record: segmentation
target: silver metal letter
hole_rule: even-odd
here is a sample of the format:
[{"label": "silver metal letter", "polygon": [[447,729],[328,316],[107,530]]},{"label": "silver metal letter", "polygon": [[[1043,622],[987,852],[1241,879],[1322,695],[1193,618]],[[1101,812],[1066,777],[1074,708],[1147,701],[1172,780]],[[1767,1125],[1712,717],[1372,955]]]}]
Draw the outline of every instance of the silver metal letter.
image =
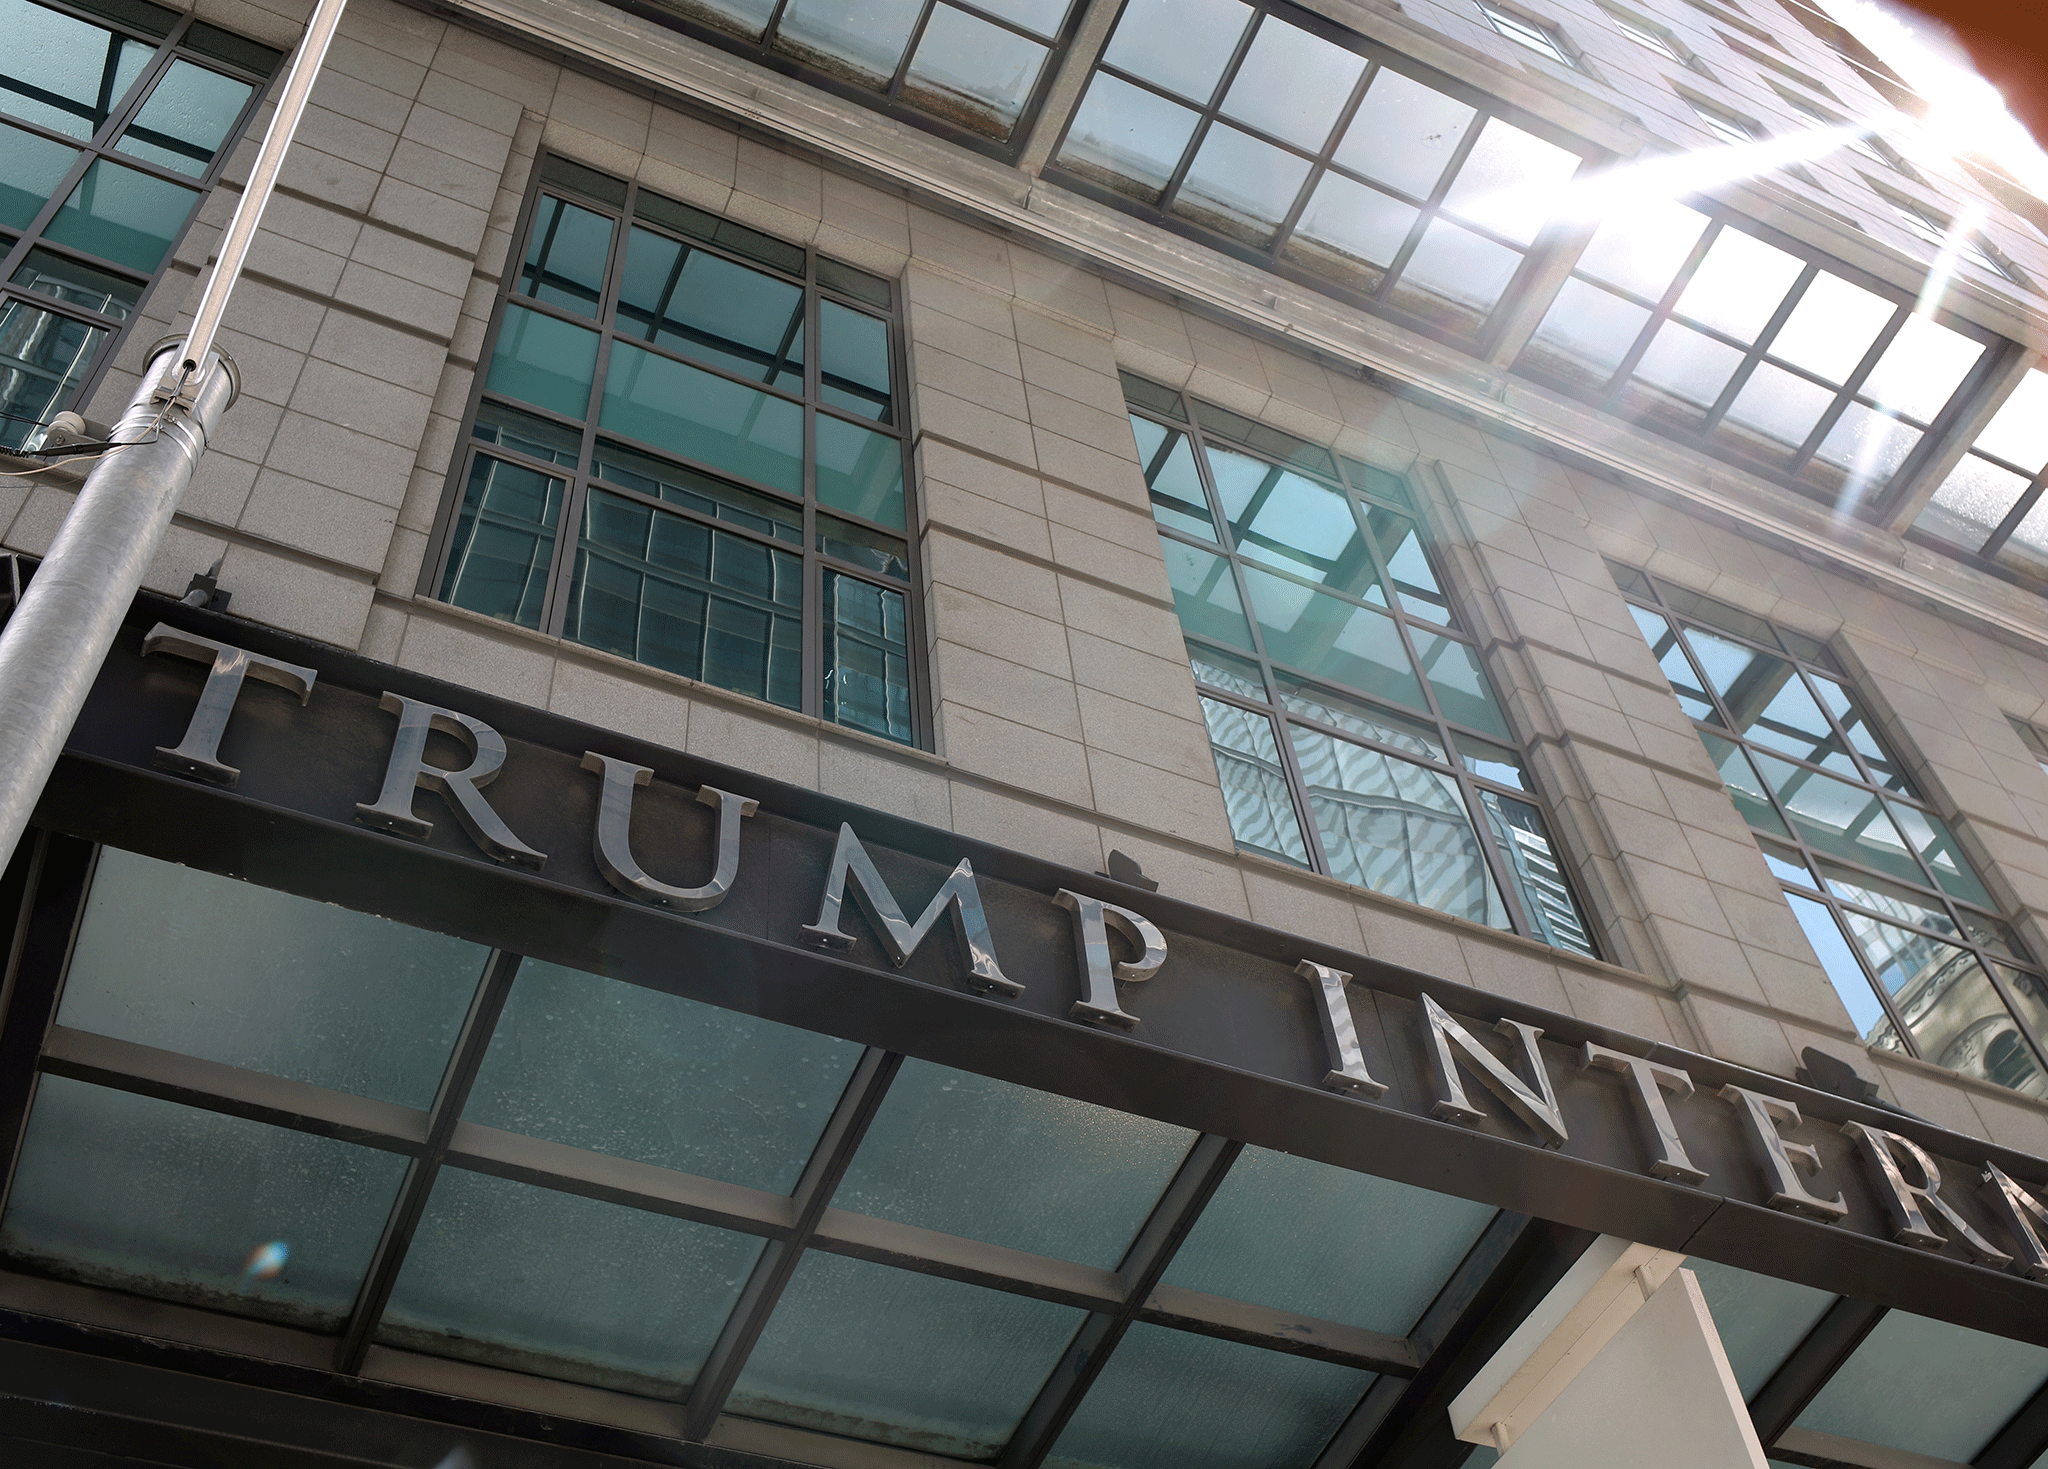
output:
[{"label": "silver metal letter", "polygon": [[166,653],[211,665],[181,743],[175,748],[157,747],[154,762],[159,768],[230,789],[235,785],[241,771],[218,761],[218,747],[246,675],[270,682],[297,696],[303,707],[318,676],[313,670],[264,657],[202,636],[183,632],[159,623],[144,637],[143,654]]},{"label": "silver metal letter", "polygon": [[1317,1000],[1316,1012],[1331,1068],[1321,1080],[1326,1089],[1345,1091],[1364,1098],[1377,1098],[1389,1090],[1387,1085],[1372,1078],[1366,1068],[1346,990],[1352,975],[1305,959],[1297,964],[1296,973],[1311,983]]},{"label": "silver metal letter", "polygon": [[[2011,1262],[2012,1257],[1992,1246],[1938,1194],[1941,1180],[1936,1163],[1922,1148],[1903,1136],[1853,1121],[1843,1125],[1842,1132],[1856,1143],[1869,1168],[1881,1202],[1892,1223],[1894,1240],[1930,1250],[1940,1249],[1946,1242],[1942,1235],[1929,1227],[1922,1205],[1936,1213],[1954,1229],[1965,1247],[1986,1264],[1999,1269]],[[1899,1165],[1901,1156],[1910,1161],[1921,1177],[1919,1184],[1908,1183]]]},{"label": "silver metal letter", "polygon": [[1768,1186],[1776,1188],[1766,1201],[1771,1208],[1837,1223],[1848,1211],[1840,1193],[1831,1201],[1812,1194],[1799,1177],[1795,1160],[1811,1172],[1819,1172],[1818,1151],[1811,1146],[1787,1141],[1779,1134],[1779,1123],[1798,1126],[1802,1117],[1795,1103],[1728,1084],[1717,1095],[1740,1109],[1747,1123],[1746,1135],[1752,1155]]},{"label": "silver metal letter", "polygon": [[1979,1193],[1990,1200],[2023,1251],[2019,1264],[2022,1272],[2034,1280],[2048,1280],[2048,1251],[2034,1225],[2048,1226],[2048,1209],[2027,1189],[2003,1173],[1996,1164],[1987,1162]]},{"label": "silver metal letter", "polygon": [[1521,1081],[1432,998],[1424,994],[1422,1001],[1429,1043],[1428,1056],[1439,1099],[1432,1110],[1438,1118],[1470,1124],[1488,1115],[1469,1104],[1451,1048],[1455,1045],[1472,1071],[1506,1106],[1545,1138],[1548,1146],[1561,1146],[1569,1137],[1537,1044],[1541,1029],[1503,1018],[1494,1028],[1502,1034],[1517,1037],[1536,1090]]},{"label": "silver metal letter", "polygon": [[[1140,914],[1063,888],[1056,893],[1054,903],[1074,914],[1077,957],[1086,993],[1069,1010],[1070,1017],[1129,1030],[1137,1024],[1137,1018],[1120,1009],[1115,981],[1141,982],[1155,975],[1167,956],[1167,943],[1158,928]],[[1108,936],[1112,930],[1126,940],[1139,958],[1129,962],[1113,961]]]},{"label": "silver metal letter", "polygon": [[1638,1119],[1652,1159],[1649,1170],[1653,1176],[1698,1186],[1709,1176],[1689,1160],[1662,1093],[1667,1090],[1680,1097],[1691,1096],[1695,1088],[1688,1072],[1587,1042],[1582,1049],[1581,1066],[1628,1074],[1632,1081],[1638,1104]]},{"label": "silver metal letter", "polygon": [[840,929],[847,885],[850,876],[893,962],[901,968],[919,947],[944,911],[951,910],[954,927],[968,955],[968,985],[978,991],[1014,997],[1025,987],[1007,978],[999,966],[969,860],[963,858],[937,891],[915,924],[909,923],[850,826],[842,822],[816,923],[802,927],[803,936],[826,947],[849,948],[854,938]]},{"label": "silver metal letter", "polygon": [[[365,824],[418,842],[427,840],[433,824],[414,816],[411,805],[418,787],[442,793],[450,802],[460,825],[478,846],[499,863],[539,870],[545,855],[520,842],[482,796],[479,789],[494,780],[508,753],[502,737],[485,723],[457,712],[417,702],[386,691],[379,706],[400,716],[381,794],[375,804],[357,803],[357,819]],[[429,731],[437,729],[458,739],[472,755],[470,764],[458,772],[426,763],[424,753]]]},{"label": "silver metal letter", "polygon": [[601,802],[593,839],[595,863],[608,882],[626,896],[686,911],[705,911],[719,904],[731,888],[739,863],[740,820],[756,812],[759,802],[705,785],[699,788],[697,800],[718,810],[714,874],[706,885],[680,889],[651,878],[631,856],[630,827],[635,788],[649,784],[652,771],[626,761],[586,751],[581,766],[603,776]]}]

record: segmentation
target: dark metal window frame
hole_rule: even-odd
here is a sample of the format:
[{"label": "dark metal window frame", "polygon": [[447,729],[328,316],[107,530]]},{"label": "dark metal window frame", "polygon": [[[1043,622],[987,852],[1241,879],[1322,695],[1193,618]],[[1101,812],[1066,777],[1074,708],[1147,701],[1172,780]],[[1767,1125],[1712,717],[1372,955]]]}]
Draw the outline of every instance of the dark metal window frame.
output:
[{"label": "dark metal window frame", "polygon": [[[1112,1272],[878,1218],[826,1210],[904,1058],[880,1047],[865,1047],[797,1182],[786,1196],[464,1122],[460,1115],[522,961],[517,952],[490,950],[434,1098],[424,1109],[402,1106],[57,1025],[54,1020],[101,848],[75,838],[32,830],[0,896],[19,915],[7,978],[8,1006],[0,1032],[0,1140],[9,1192],[39,1077],[52,1075],[383,1151],[408,1161],[349,1315],[331,1332],[248,1323],[248,1355],[275,1353],[281,1334],[306,1343],[291,1355],[302,1367],[324,1353],[330,1394],[348,1397],[347,1380],[359,1377],[438,1172],[459,1169],[743,1233],[767,1242],[687,1396],[660,1407],[675,1438],[705,1441],[803,1254],[811,1249],[1081,1309],[1086,1313],[999,1461],[1004,1469],[1035,1469],[1131,1324],[1143,1323],[1377,1374],[1316,1462],[1332,1468],[1350,1463],[1356,1441],[1400,1405],[1406,1383],[1426,1373],[1476,1295],[1512,1290],[1528,1266],[1509,1246],[1556,1234],[1570,1246],[1545,1271],[1530,1305],[1584,1245],[1581,1234],[1500,1210],[1405,1337],[1163,1284],[1161,1277],[1245,1145],[1218,1135],[1199,1134]],[[236,1335],[229,1316],[172,1305],[167,1315],[209,1318],[205,1338],[215,1345]],[[467,1368],[534,1384],[541,1404],[551,1379],[509,1368]],[[629,1420],[644,1432],[646,1400],[619,1398],[639,1405]],[[570,1416],[587,1416],[593,1398],[585,1395]],[[0,1281],[18,1269],[0,1262]]]},{"label": "dark metal window frame", "polygon": [[[1105,58],[1116,31],[1112,27],[1071,112],[1061,125],[1042,175],[1092,200],[1140,218],[1301,285],[1391,319],[1412,330],[1484,357],[1516,301],[1539,279],[1564,230],[1547,224],[1528,245],[1497,236],[1483,225],[1457,220],[1459,226],[1522,256],[1522,262],[1476,332],[1469,335],[1395,306],[1391,294],[1491,116],[1596,163],[1606,157],[1589,142],[1394,50],[1283,0],[1246,0],[1256,12],[1207,100],[1197,103],[1117,67]],[[1364,58],[1368,63],[1337,116],[1321,151],[1313,153],[1236,118],[1223,119],[1220,106],[1268,15]],[[1477,115],[1453,151],[1428,199],[1418,200],[1346,169],[1333,159],[1356,108],[1381,67],[1408,77],[1476,109]],[[1100,73],[1198,114],[1198,121],[1158,201],[1147,204],[1061,166],[1059,159],[1088,87]],[[1299,193],[1268,245],[1260,248],[1174,213],[1171,206],[1209,132],[1220,121],[1290,155],[1311,161]],[[1417,209],[1418,216],[1374,291],[1365,293],[1288,260],[1283,253],[1299,217],[1323,176],[1333,171]]]},{"label": "dark metal window frame", "polygon": [[926,0],[891,78],[881,90],[833,73],[776,48],[772,43],[790,0],[778,0],[758,42],[648,0],[604,0],[609,5],[732,54],[739,55],[780,74],[903,121],[976,152],[1013,164],[1023,155],[1092,0],[1070,0],[1068,12],[1050,41],[968,0],[946,0],[947,4],[1001,29],[1049,48],[1043,67],[1006,139],[994,139],[948,120],[900,96],[912,60],[938,0]]},{"label": "dark metal window frame", "polygon": [[[802,559],[802,702],[797,712],[823,719],[823,580],[828,570],[904,596],[913,747],[930,749],[932,731],[917,527],[920,523],[909,420],[911,400],[900,287],[892,283],[893,303],[887,310],[819,282],[819,251],[803,245],[804,275],[798,276],[636,215],[635,202],[644,189],[634,180],[621,180],[623,203],[611,203],[542,177],[552,157],[581,172],[598,172],[572,159],[543,152],[533,168],[478,361],[442,499],[416,589],[420,598],[439,598],[472,465],[479,453],[566,482],[539,629],[546,636],[561,637],[584,512],[591,488]],[[503,399],[507,406],[579,436],[579,457],[574,467],[475,438],[476,417],[487,398],[486,381],[508,305],[593,331],[600,337],[589,402],[600,404],[615,340],[805,408],[802,500],[714,464],[694,460],[599,427],[596,406],[579,424],[520,399]],[[615,321],[625,254],[633,229],[644,229],[796,286],[804,292],[804,391],[798,395],[628,333]],[[595,478],[594,455],[599,435],[801,511],[802,546]],[[520,286],[528,241],[543,194],[551,194],[613,221],[613,234],[596,315],[588,317],[521,293]],[[900,530],[819,505],[816,493],[815,413],[898,439],[901,446],[906,526]],[[886,323],[895,393],[894,422],[883,423],[838,410],[820,394],[819,305],[826,300]],[[900,583],[819,550],[820,513],[905,543],[907,575]]]},{"label": "dark metal window frame", "polygon": [[[1973,936],[1962,915],[1978,915],[2010,933],[2012,920],[2002,912],[1953,897],[1942,887],[1925,857],[1908,839],[1907,845],[1922,873],[1927,905],[1952,912],[1954,932],[1944,932],[1840,898],[1818,880],[1799,887],[1780,877],[1781,886],[1828,909],[1907,1056],[1920,1057],[1912,1028],[1842,921],[1845,913],[1876,920],[1969,952],[1983,970],[2043,1077],[2048,1077],[2048,1038],[2035,1035],[2022,1017],[1997,966],[2020,970],[2048,995],[2038,962],[2024,952],[2014,934],[2012,955],[1986,945]],[[1805,771],[1865,789],[1873,800],[1919,808],[1953,834],[1953,820],[1917,793],[1902,790],[1877,778],[1824,699],[1814,698],[1839,749],[1849,755],[1858,774],[1822,768],[1776,747],[1749,740],[1681,634],[1674,643],[1723,724],[1694,720],[1697,730]],[[1676,629],[1695,625],[1716,636],[1844,685],[1864,705],[1854,680],[1816,644],[1817,654],[1801,655],[1802,638],[1785,636],[1772,643],[1749,637],[1687,609],[1695,603],[1692,596],[1669,597],[1670,588],[1632,568],[1614,567],[1624,596],[1661,616]],[[1838,854],[1816,852],[1800,835],[1776,790],[1765,780],[1764,794],[1789,835],[1754,833],[1759,842],[1792,849],[1810,874],[1819,879],[1823,862],[1870,877],[1878,889],[1906,884],[1897,875],[1873,869]],[[1866,706],[1866,730],[1904,772],[1890,739],[1869,720]],[[1977,864],[1960,848],[1956,855],[1976,873]],[[1661,659],[1666,650],[1653,647],[1652,654]],[[1812,697],[1812,686],[1802,677],[1802,685]],[[1758,617],[1757,624],[1778,630]]]},{"label": "dark metal window frame", "polygon": [[[1649,431],[1738,466],[1804,496],[1834,502],[1835,487],[1801,478],[1819,447],[1853,403],[1878,409],[1879,404],[1862,394],[1868,377],[1916,307],[1914,294],[1705,198],[1678,200],[1710,220],[1677,272],[1654,302],[1573,268],[1570,278],[1648,311],[1649,316],[1615,370],[1597,385],[1572,380],[1532,359],[1540,350],[1532,339],[1513,363],[1513,372]],[[1790,363],[1771,357],[1771,366],[1827,390],[1833,398],[1803,442],[1773,462],[1715,433],[1728,409],[1769,354],[1769,348],[1815,278],[1825,271],[1894,303],[1894,313],[1844,383],[1836,385]],[[1737,230],[1802,260],[1805,266],[1753,343],[1747,344],[1702,323],[1677,316],[1676,305],[1722,230]],[[1743,355],[1719,395],[1691,428],[1629,408],[1625,400],[1633,373],[1663,325],[1674,320]],[[1986,348],[1938,412],[1924,423],[1896,414],[1895,421],[1920,430],[1919,440],[1891,476],[1866,488],[1862,504],[1874,507],[1915,477],[1939,448],[1956,421],[1995,376],[2011,344],[2003,337],[1945,309],[1934,310],[1929,318]]]},{"label": "dark metal window frame", "polygon": [[[14,300],[108,333],[71,394],[71,405],[87,402],[112,363],[127,325],[140,318],[152,295],[170,271],[180,243],[199,216],[253,116],[263,105],[273,73],[259,74],[207,53],[182,48],[194,25],[211,24],[190,13],[182,14],[166,35],[158,37],[99,10],[58,0],[31,0],[36,5],[156,48],[154,54],[89,139],[80,139],[0,109],[0,122],[73,149],[79,154],[29,224],[17,234],[0,229],[0,307]],[[87,170],[102,158],[196,192],[194,206],[169,243],[156,270],[145,278],[133,268],[42,236]],[[181,59],[250,84],[253,92],[203,173],[194,177],[115,148],[114,144],[175,60]],[[32,250],[40,250],[140,284],[136,303],[120,316],[94,311],[10,283]]]},{"label": "dark metal window frame", "polygon": [[[1415,648],[1416,632],[1461,643],[1471,650],[1493,692],[1480,656],[1484,645],[1458,625],[1454,609],[1440,624],[1406,611],[1398,594],[1389,595],[1387,607],[1323,586],[1318,591],[1391,618],[1427,705],[1424,710],[1389,704],[1373,694],[1275,660],[1267,651],[1245,578],[1245,560],[1234,546],[1222,540],[1210,542],[1155,523],[1161,537],[1218,557],[1226,563],[1255,648],[1248,660],[1258,663],[1264,684],[1264,702],[1195,678],[1201,697],[1242,709],[1272,722],[1283,774],[1313,871],[1331,877],[1332,866],[1308,800],[1309,785],[1286,729],[1290,723],[1452,778],[1494,884],[1517,934],[1541,940],[1478,795],[1488,790],[1542,813],[1562,884],[1581,926],[1590,957],[1599,958],[1599,945],[1564,851],[1550,827],[1550,804],[1536,787],[1525,749],[1515,742],[1447,718]],[[1281,680],[1311,689],[1325,688],[1342,697],[1386,709],[1390,721],[1436,724],[1438,741],[1451,757],[1449,764],[1289,710],[1281,695]],[[1339,488],[1357,521],[1379,585],[1391,589],[1397,584],[1362,516],[1372,506],[1392,511],[1414,524],[1440,589],[1452,594],[1429,544],[1434,538],[1411,484],[1384,470],[1401,488],[1398,496],[1357,484],[1342,455],[1332,454]],[[1322,482],[1323,474],[1280,462],[1274,454],[1202,426],[1199,408],[1182,420],[1132,400],[1128,412],[1188,439],[1215,525],[1230,526],[1206,456],[1208,441]],[[1460,758],[1460,740],[1513,749],[1531,785],[1521,788],[1475,775]],[[1233,662],[1248,661],[1246,652],[1184,630],[1184,639],[1194,651],[1212,650]],[[1269,562],[1254,562],[1255,569],[1305,588],[1315,585]],[[1143,465],[1149,483],[1157,465]],[[1170,437],[1159,451],[1164,456],[1174,445]]]}]

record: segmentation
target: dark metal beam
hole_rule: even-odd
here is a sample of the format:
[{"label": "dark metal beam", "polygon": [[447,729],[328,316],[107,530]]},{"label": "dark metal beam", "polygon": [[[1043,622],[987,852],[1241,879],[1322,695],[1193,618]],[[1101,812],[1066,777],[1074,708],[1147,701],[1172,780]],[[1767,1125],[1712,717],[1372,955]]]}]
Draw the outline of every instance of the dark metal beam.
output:
[{"label": "dark metal beam", "polygon": [[904,1058],[871,1047],[863,1053],[792,1195],[796,1214],[795,1227],[787,1238],[768,1241],[709,1355],[702,1366],[682,1413],[681,1438],[699,1443],[708,1436],[815,1231]]},{"label": "dark metal beam", "polygon": [[1767,1451],[1888,1312],[1885,1307],[1841,1296],[1748,1403],[1760,1442]]},{"label": "dark metal beam", "polygon": [[336,1370],[352,1375],[360,1371],[375,1329],[406,1256],[456,1126],[491,1039],[520,962],[519,955],[495,950],[488,960],[429,1112],[423,1150],[409,1161],[404,1179],[364,1276],[335,1355]]},{"label": "dark metal beam", "polygon": [[998,1462],[998,1469],[1035,1469],[1049,1452],[1114,1349],[1153,1292],[1175,1254],[1244,1145],[1214,1134],[1203,1134],[1196,1141],[1126,1253],[1118,1272],[1126,1297],[1115,1312],[1094,1312],[1086,1319],[1025,1413]]},{"label": "dark metal beam", "polygon": [[1972,1463],[1975,1469],[2027,1469],[2048,1453],[2048,1384],[2044,1384],[2014,1415],[1976,1456]]},{"label": "dark metal beam", "polygon": [[1385,1376],[1376,1381],[1316,1461],[1315,1469],[1455,1469],[1474,1447],[1453,1437],[1448,1414],[1449,1404],[1538,1303],[1544,1298],[1596,1238],[1593,1232],[1504,1212],[1497,1215],[1417,1325],[1410,1339],[1425,1355],[1421,1369],[1409,1383]]},{"label": "dark metal beam", "polygon": [[39,831],[19,844],[0,888],[20,891],[12,916],[15,924],[4,981],[0,981],[0,996],[4,996],[4,1017],[0,1017],[0,1142],[8,1175],[0,1189],[0,1204],[4,1201],[35,1087],[38,1057],[54,1016],[63,969],[92,870],[95,850],[89,842]]}]

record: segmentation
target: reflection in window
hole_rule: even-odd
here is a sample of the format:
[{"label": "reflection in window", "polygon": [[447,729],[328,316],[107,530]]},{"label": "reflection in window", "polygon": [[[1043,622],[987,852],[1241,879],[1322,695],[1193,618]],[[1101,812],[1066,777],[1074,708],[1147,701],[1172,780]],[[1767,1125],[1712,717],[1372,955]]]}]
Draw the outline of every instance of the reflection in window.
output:
[{"label": "reflection in window", "polygon": [[564,160],[544,160],[517,261],[496,319],[481,401],[449,497],[448,526],[422,588],[453,604],[905,744],[919,739],[913,592],[890,282]]},{"label": "reflection in window", "polygon": [[1065,178],[1226,245],[1460,337],[1474,336],[1502,297],[1547,219],[1556,188],[1576,172],[1581,153],[1407,73],[1353,34],[1307,27],[1234,0],[1205,0],[1199,5],[1136,0],[1125,7],[1055,159]]},{"label": "reflection in window", "polygon": [[2025,374],[1939,487],[1914,524],[1914,529],[1961,549],[2039,573],[2048,570],[2048,526],[2036,512],[2048,463],[2048,370],[2036,367]]},{"label": "reflection in window", "polygon": [[1206,403],[1185,404],[1169,390],[1126,375],[1127,400],[1234,839],[1238,847],[1493,928],[1521,932],[1589,956],[1597,952],[1541,813],[1522,794],[1531,788],[1517,754],[1497,742],[1512,737],[1475,649],[1456,628],[1401,480]]},{"label": "reflection in window", "polygon": [[1759,844],[1816,956],[1866,1043],[1903,1052],[2035,1096],[2048,1098],[2048,1065],[2039,1043],[2048,1033],[2044,985],[1997,916],[1990,895],[1944,820],[1926,806],[1871,716],[1819,643],[1625,568],[1614,568],[1632,611]]}]

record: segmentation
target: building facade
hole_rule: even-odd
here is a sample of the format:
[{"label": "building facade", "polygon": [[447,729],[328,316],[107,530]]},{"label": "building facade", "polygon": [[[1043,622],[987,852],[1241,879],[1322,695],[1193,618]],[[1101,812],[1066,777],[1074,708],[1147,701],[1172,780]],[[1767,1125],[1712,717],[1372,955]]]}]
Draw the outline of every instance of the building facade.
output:
[{"label": "building facade", "polygon": [[[1411,0],[351,1],[222,335],[241,380],[4,887],[13,936],[0,1027],[0,1431],[26,1463],[840,1466],[1624,1464],[1650,1420],[1660,1463],[2031,1467],[2048,1441],[2048,428],[2048,209],[1987,158],[1944,152],[1911,89],[1835,19],[1801,0]],[[0,541],[30,580],[91,463],[46,430],[68,408],[97,441],[197,293],[306,20],[296,0],[0,0],[16,45],[0,65]]]}]

